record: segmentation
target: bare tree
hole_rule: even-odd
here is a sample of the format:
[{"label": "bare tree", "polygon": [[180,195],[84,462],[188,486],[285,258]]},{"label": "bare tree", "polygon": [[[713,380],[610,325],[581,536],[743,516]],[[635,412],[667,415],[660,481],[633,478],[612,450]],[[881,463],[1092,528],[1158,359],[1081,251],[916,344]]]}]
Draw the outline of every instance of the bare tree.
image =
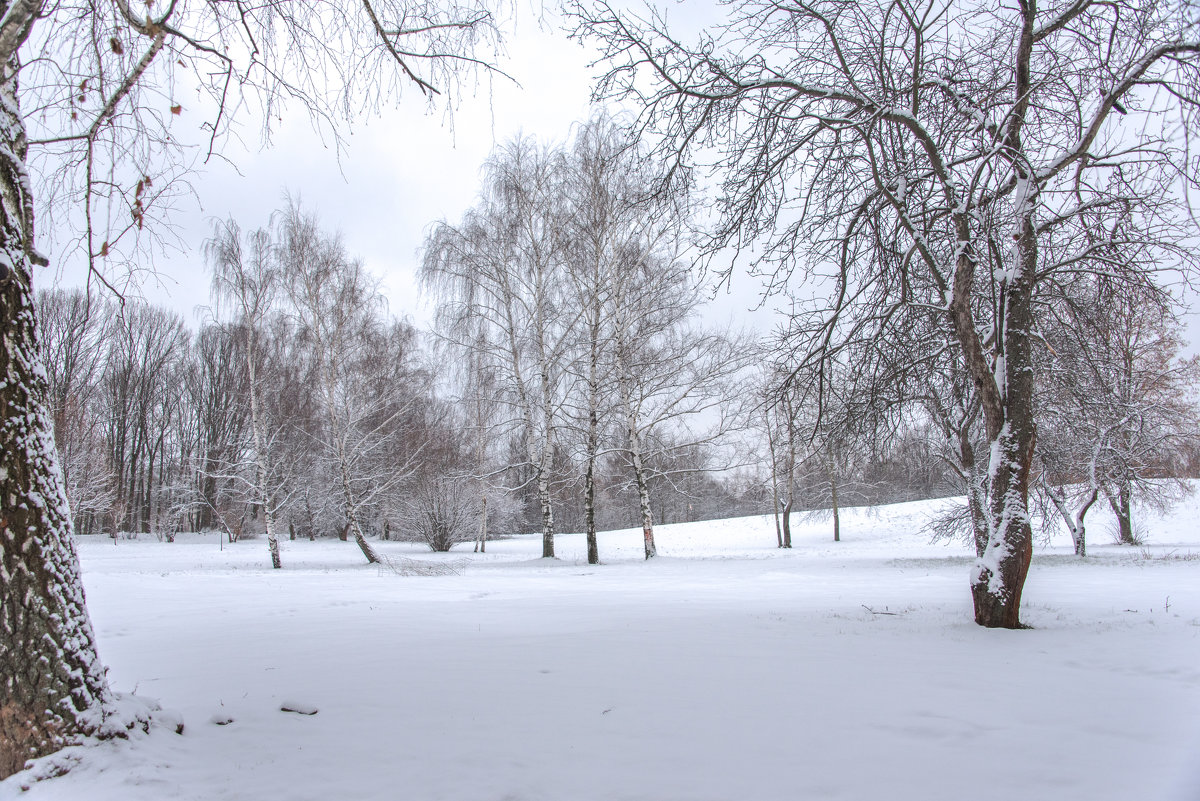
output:
[{"label": "bare tree", "polygon": [[[708,157],[720,169],[720,215],[709,250],[758,242],[757,266],[776,287],[810,274],[831,290],[821,308],[825,332],[798,354],[801,365],[835,358],[849,343],[886,340],[897,313],[913,305],[942,310],[941,330],[954,339],[979,401],[991,460],[986,479],[988,544],[970,575],[977,624],[1018,628],[1021,593],[1032,555],[1028,494],[1036,431],[1033,347],[1041,309],[1035,302],[1037,288],[1060,271],[1115,268],[1108,254],[1132,245],[1148,248],[1161,266],[1191,263],[1167,185],[1196,182],[1186,153],[1172,143],[1190,135],[1197,109],[1200,21],[1175,8],[1145,1],[1021,3],[1011,10],[945,0],[780,5],[748,0],[736,4],[716,35],[687,46],[670,36],[661,17],[638,18],[603,3],[575,6],[581,33],[599,42],[612,64],[598,91],[644,107],[643,123],[661,135],[661,153],[676,170]],[[1125,224],[1097,230],[1086,223],[1095,209],[1121,216]],[[1181,109],[1184,131],[1169,129],[1165,114]],[[899,241],[903,258],[894,260],[880,244]]]},{"label": "bare tree", "polygon": [[213,296],[218,306],[227,303],[233,305],[237,320],[245,329],[245,358],[255,470],[254,489],[265,519],[268,548],[273,569],[281,568],[277,529],[277,501],[270,485],[273,473],[267,444],[269,437],[263,399],[262,355],[260,345],[263,327],[275,301],[281,279],[270,233],[264,230],[252,231],[244,245],[240,228],[230,220],[216,226],[212,237],[206,242],[205,249],[213,274]]},{"label": "bare tree", "polygon": [[[1043,488],[1072,533],[1077,554],[1085,555],[1085,514],[1101,495],[1106,498],[1116,518],[1118,541],[1129,544],[1136,542],[1131,512],[1134,503],[1163,510],[1189,490],[1178,464],[1181,455],[1197,435],[1198,418],[1194,395],[1200,372],[1200,360],[1179,358],[1180,341],[1173,297],[1151,284],[1136,287],[1124,281],[1116,284],[1102,276],[1081,276],[1064,288],[1070,290],[1055,307],[1056,325],[1046,327],[1048,350],[1042,383],[1046,421],[1038,450],[1043,464]],[[1071,499],[1077,506],[1073,515],[1066,509]]]},{"label": "bare tree", "polygon": [[423,282],[437,292],[441,301],[438,314],[444,337],[464,352],[483,347],[473,358],[481,358],[502,380],[512,414],[507,422],[519,424],[540,507],[544,558],[553,558],[555,526],[551,487],[555,440],[561,420],[568,350],[580,313],[565,302],[564,262],[567,252],[561,208],[562,193],[552,153],[528,140],[517,140],[502,147],[486,165],[483,197],[457,226],[439,222],[427,240],[422,268]]},{"label": "bare tree", "polygon": [[[473,55],[494,41],[495,22],[487,6],[379,0],[350,3],[241,2],[169,3],[163,8],[133,9],[127,0],[60,2],[10,0],[0,5],[0,197],[0,368],[0,493],[6,500],[0,528],[6,541],[0,567],[0,778],[20,769],[27,758],[43,755],[88,734],[119,735],[137,722],[119,713],[101,668],[80,585],[69,512],[54,450],[31,283],[34,266],[49,263],[35,243],[35,202],[58,199],[58,217],[74,224],[59,229],[83,232],[74,240],[97,276],[103,261],[130,263],[123,257],[169,229],[160,224],[167,201],[193,163],[186,138],[172,135],[171,124],[185,112],[175,87],[197,87],[208,134],[201,154],[216,154],[232,120],[260,104],[273,121],[287,98],[330,124],[359,109],[347,99],[360,99],[373,108],[408,84],[431,96],[453,86],[455,77],[487,60]],[[30,148],[37,167],[29,170]]]},{"label": "bare tree", "polygon": [[108,302],[80,291],[51,290],[38,292],[37,308],[43,334],[43,343],[55,442],[76,529],[91,530],[113,505],[113,477],[104,458],[104,447],[96,408],[105,353],[104,332],[112,310]]},{"label": "bare tree", "polygon": [[161,466],[168,434],[178,413],[179,398],[174,390],[178,385],[190,338],[179,316],[145,303],[131,301],[124,304],[106,328],[107,351],[101,382],[101,392],[104,411],[103,428],[115,482],[115,496],[112,510],[114,531],[150,533],[156,487],[156,466]]},{"label": "bare tree", "polygon": [[[639,492],[648,558],[654,551],[640,427],[629,427],[632,379],[637,368],[630,363],[633,338],[647,339],[673,328],[693,312],[699,298],[699,288],[686,282],[687,267],[675,262],[687,221],[686,186],[678,185],[659,193],[643,147],[611,118],[601,113],[579,126],[574,141],[562,154],[563,183],[569,209],[564,232],[573,256],[567,269],[576,301],[582,311],[573,370],[579,385],[579,416],[584,420],[584,514],[590,564],[599,561],[595,532],[596,464],[600,449],[601,419],[611,412],[624,419],[631,444],[629,451]],[[656,308],[649,297],[660,291],[663,308]],[[668,308],[671,303],[681,303],[683,308]]]},{"label": "bare tree", "polygon": [[369,354],[382,298],[362,263],[348,257],[340,241],[322,233],[315,217],[292,205],[284,213],[280,228],[278,251],[286,290],[296,317],[298,333],[305,339],[312,354],[315,384],[321,399],[325,425],[324,442],[340,493],[347,527],[370,564],[380,560],[367,538],[363,494],[373,482],[363,474],[370,451],[379,447],[381,427],[372,423],[376,409],[358,382],[364,377],[352,368]]},{"label": "bare tree", "polygon": [[244,481],[240,468],[247,446],[248,403],[246,399],[249,389],[245,368],[247,340],[244,327],[236,325],[208,324],[197,333],[192,350],[193,358],[186,382],[189,408],[194,420],[194,484],[196,488],[192,526],[201,530],[212,525],[215,519],[222,516],[221,506],[231,484]]}]

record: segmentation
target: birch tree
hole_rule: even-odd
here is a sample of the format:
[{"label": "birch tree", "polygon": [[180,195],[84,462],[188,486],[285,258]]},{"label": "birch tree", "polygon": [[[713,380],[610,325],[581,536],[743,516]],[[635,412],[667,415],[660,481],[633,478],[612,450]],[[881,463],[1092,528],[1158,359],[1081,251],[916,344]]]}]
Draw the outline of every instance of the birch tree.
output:
[{"label": "birch tree", "polygon": [[478,204],[456,225],[440,222],[427,239],[422,264],[422,279],[439,297],[438,318],[444,336],[463,353],[481,347],[487,350],[478,354],[503,382],[511,414],[508,420],[521,428],[527,463],[533,472],[541,518],[544,558],[554,558],[555,526],[551,487],[555,441],[563,413],[565,372],[572,336],[581,314],[567,302],[564,266],[567,253],[561,199],[563,192],[553,152],[528,140],[516,140],[502,147],[485,165],[484,189]]},{"label": "birch tree", "polygon": [[[989,627],[1020,628],[1020,599],[1033,551],[1028,496],[1036,434],[1034,341],[1042,309],[1035,301],[1039,287],[1059,271],[1115,269],[1108,255],[1129,245],[1142,246],[1161,267],[1193,266],[1177,198],[1164,187],[1196,184],[1187,149],[1176,144],[1193,136],[1200,75],[1200,22],[1189,9],[1138,0],[1033,3],[1000,9],[947,0],[781,5],[747,0],[732,5],[727,21],[692,45],[672,38],[661,15],[621,13],[606,3],[575,5],[580,33],[601,46],[610,66],[597,91],[643,109],[642,124],[660,136],[660,155],[672,171],[708,165],[721,184],[710,251],[755,244],[754,267],[777,287],[815,277],[825,332],[798,362],[833,360],[848,343],[886,340],[895,316],[913,305],[940,310],[941,330],[954,340],[981,407],[990,459],[986,482],[987,545],[970,573],[976,623]],[[1122,215],[1123,226],[1098,230],[1085,223],[1094,209]],[[890,242],[900,242],[901,260],[885,257]]]},{"label": "birch tree", "polygon": [[378,563],[379,557],[367,538],[363,493],[381,489],[364,474],[370,452],[380,446],[380,427],[370,420],[376,410],[353,367],[368,355],[382,298],[362,263],[347,256],[341,241],[323,234],[315,217],[292,205],[284,213],[279,230],[278,254],[292,311],[296,317],[298,334],[306,341],[312,358],[314,385],[321,399],[324,421],[323,441],[340,495],[345,521],[368,563]]},{"label": "birch tree", "polygon": [[264,515],[269,555],[273,569],[281,568],[277,526],[277,500],[271,484],[274,476],[268,444],[269,435],[264,398],[263,354],[260,343],[264,326],[280,288],[281,277],[270,233],[260,228],[244,239],[238,226],[231,220],[215,226],[213,236],[206,242],[205,250],[213,275],[212,293],[218,307],[227,304],[232,305],[237,321],[245,330],[245,367],[249,400],[254,470],[254,495]]}]

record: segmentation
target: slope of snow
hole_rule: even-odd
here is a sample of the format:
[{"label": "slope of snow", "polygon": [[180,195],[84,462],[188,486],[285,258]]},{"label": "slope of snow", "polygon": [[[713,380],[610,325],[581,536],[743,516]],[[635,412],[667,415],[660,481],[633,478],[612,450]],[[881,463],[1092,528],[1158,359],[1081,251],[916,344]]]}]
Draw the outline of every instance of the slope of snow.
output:
[{"label": "slope of snow", "polygon": [[1024,596],[1025,631],[985,631],[972,624],[967,578],[972,558],[962,545],[930,544],[921,527],[937,501],[844,512],[841,543],[833,543],[827,519],[798,523],[791,552],[778,550],[770,517],[658,527],[659,559],[642,562],[640,530],[601,534],[601,566],[587,566],[582,536],[560,536],[556,562],[540,560],[538,536],[491,542],[485,556],[463,548],[437,556],[407,543],[377,543],[383,553],[417,559],[471,561],[459,576],[404,577],[366,565],[353,542],[284,542],[284,571],[270,571],[264,541],[218,547],[216,537],[194,536],[172,544],[82,539],[80,546],[89,605],[114,688],[154,698],[182,714],[188,728],[75,750],[69,774],[36,783],[25,773],[0,783],[0,798],[207,801],[223,799],[406,799],[567,801],[699,799],[1052,799],[1196,801],[1200,793],[1200,504],[1194,497],[1148,528],[1152,545],[1141,550],[1102,545],[1104,520],[1096,515],[1089,559],[1073,558],[1066,534],[1038,549]]}]

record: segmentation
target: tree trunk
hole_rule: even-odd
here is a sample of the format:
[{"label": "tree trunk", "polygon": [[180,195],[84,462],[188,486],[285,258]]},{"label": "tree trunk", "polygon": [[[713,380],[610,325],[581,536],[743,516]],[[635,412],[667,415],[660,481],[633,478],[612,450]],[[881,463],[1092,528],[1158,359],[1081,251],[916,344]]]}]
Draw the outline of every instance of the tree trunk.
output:
[{"label": "tree trunk", "polygon": [[989,408],[985,397],[985,410],[992,447],[989,465],[989,539],[983,555],[977,561],[971,580],[976,622],[985,627],[1020,628],[1019,612],[1022,590],[1032,558],[1032,532],[1028,509],[1028,483],[1036,436],[1033,409],[1033,370],[1030,335],[1032,324],[1031,297],[1037,262],[1037,244],[1032,212],[1022,215],[1014,258],[1018,261],[1011,277],[1001,282],[997,365],[992,386],[997,388],[997,404]]},{"label": "tree trunk", "polygon": [[1129,481],[1123,478],[1118,481],[1118,488],[1115,496],[1109,493],[1108,498],[1110,506],[1117,520],[1119,537],[1119,543],[1133,545],[1138,543],[1133,533],[1131,510],[1131,499],[1132,493]]},{"label": "tree trunk", "polygon": [[639,445],[635,434],[631,436],[633,448],[631,454],[634,467],[635,478],[639,499],[639,506],[643,532],[645,559],[651,559],[657,555],[656,545],[654,540],[652,516],[650,497]]},{"label": "tree trunk", "polygon": [[486,553],[486,545],[488,533],[487,517],[488,513],[487,508],[487,495],[483,494],[481,501],[481,508],[480,531],[477,543],[476,552],[481,553]]},{"label": "tree trunk", "polygon": [[543,450],[542,463],[537,467],[538,489],[538,496],[541,510],[542,522],[543,546],[542,558],[555,558],[554,527],[554,522],[552,500],[550,495],[548,470],[546,465],[547,453]]},{"label": "tree trunk", "polygon": [[987,490],[985,484],[986,476],[973,466],[967,474],[967,494],[968,508],[974,544],[977,558],[982,557],[986,549],[988,541],[988,529],[986,509]]},{"label": "tree trunk", "polygon": [[830,484],[832,517],[833,521],[833,538],[834,542],[840,542],[840,514],[837,490],[837,478],[832,458],[831,456],[827,462],[827,471]]},{"label": "tree trunk", "polygon": [[272,496],[267,486],[271,479],[266,442],[265,422],[262,415],[260,390],[256,366],[257,353],[256,320],[247,320],[247,345],[246,354],[253,435],[257,498],[265,513],[265,522],[268,547],[273,569],[281,569],[280,549],[277,536],[276,513]]},{"label": "tree trunk", "polygon": [[793,506],[793,499],[789,496],[784,504],[782,515],[782,542],[780,547],[785,548],[792,548],[791,530],[790,525]]},{"label": "tree trunk", "polygon": [[591,320],[590,337],[588,389],[588,429],[586,447],[586,462],[584,499],[585,503],[585,524],[588,560],[588,564],[599,564],[598,545],[595,518],[595,464],[599,447],[598,418],[599,392],[599,330],[600,326],[599,303]]},{"label": "tree trunk", "polygon": [[37,335],[31,281],[32,215],[26,167],[24,126],[17,114],[14,64],[7,64],[8,79],[0,88],[0,218],[0,364],[4,375],[0,387],[0,587],[0,779],[20,770],[28,759],[48,754],[84,735],[100,733],[111,694],[96,649],[94,634],[85,604],[68,505],[57,458],[47,403],[48,387]]},{"label": "tree trunk", "polygon": [[584,493],[585,515],[585,524],[588,564],[599,564],[598,545],[595,517],[595,487],[594,472],[595,454],[593,450],[592,431],[589,429],[589,436],[587,462],[585,474],[585,489]]},{"label": "tree trunk", "polygon": [[769,412],[764,411],[764,419],[771,466],[771,488],[772,510],[777,538],[777,548],[784,548],[784,542],[780,517],[780,505],[778,483],[777,457],[774,438],[770,423]]},{"label": "tree trunk", "polygon": [[1073,517],[1067,507],[1065,492],[1061,489],[1056,489],[1047,481],[1043,480],[1043,484],[1046,494],[1059,512],[1071,535],[1073,541],[1075,556],[1086,557],[1086,539],[1085,516],[1098,497],[1099,489],[1093,486],[1090,494],[1077,513]]}]

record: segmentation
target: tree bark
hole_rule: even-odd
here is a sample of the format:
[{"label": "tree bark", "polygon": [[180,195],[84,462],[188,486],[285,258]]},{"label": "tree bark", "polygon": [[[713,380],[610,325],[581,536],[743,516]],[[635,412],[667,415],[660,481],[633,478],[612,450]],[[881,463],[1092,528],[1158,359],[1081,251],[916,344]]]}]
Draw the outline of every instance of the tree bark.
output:
[{"label": "tree bark", "polygon": [[790,526],[793,506],[793,499],[789,496],[785,502],[782,513],[782,534],[783,538],[780,547],[785,548],[792,548],[791,530]]},{"label": "tree bark", "polygon": [[550,494],[548,469],[546,464],[547,458],[547,451],[543,451],[542,461],[537,468],[537,478],[538,496],[541,509],[543,544],[542,558],[555,558],[554,529],[554,521],[552,501]]},{"label": "tree bark", "polygon": [[[599,564],[598,545],[595,517],[595,464],[599,447],[599,377],[601,309],[598,299],[594,304],[589,329],[588,418],[588,427],[586,447],[585,496],[585,523],[588,560],[588,564]],[[599,286],[599,265],[595,270],[596,277],[594,283]]]},{"label": "tree bark", "polygon": [[983,555],[978,559],[971,580],[976,622],[985,627],[1020,628],[1019,612],[1022,590],[1032,558],[1032,532],[1028,509],[1028,483],[1036,436],[1033,409],[1033,376],[1030,334],[1032,323],[1032,290],[1037,261],[1037,244],[1032,212],[1028,210],[1021,218],[1016,247],[1014,276],[1001,283],[998,349],[993,385],[1000,390],[998,407],[985,408],[992,448],[989,470],[989,539]]},{"label": "tree bark", "polygon": [[1108,495],[1109,504],[1117,520],[1119,540],[1121,544],[1133,545],[1138,543],[1133,533],[1131,507],[1131,499],[1132,493],[1130,483],[1127,479],[1119,479],[1117,493]]},{"label": "tree bark", "polygon": [[774,441],[768,419],[767,431],[768,445],[771,462],[771,489],[772,511],[777,537],[777,548],[784,548],[784,543],[780,515],[777,467]]},{"label": "tree bark", "polygon": [[588,434],[584,500],[585,508],[585,524],[588,560],[588,564],[599,564],[598,545],[595,517],[595,481],[594,472],[598,442],[598,424],[596,411],[593,407],[590,414]]},{"label": "tree bark", "polygon": [[38,339],[31,282],[32,214],[25,160],[25,131],[17,109],[15,63],[5,65],[6,80],[0,87],[0,257],[0,416],[0,719],[0,779],[22,769],[26,760],[53,752],[82,736],[101,732],[111,694],[98,655],[82,587],[69,510],[55,448],[47,401],[48,387]]}]

